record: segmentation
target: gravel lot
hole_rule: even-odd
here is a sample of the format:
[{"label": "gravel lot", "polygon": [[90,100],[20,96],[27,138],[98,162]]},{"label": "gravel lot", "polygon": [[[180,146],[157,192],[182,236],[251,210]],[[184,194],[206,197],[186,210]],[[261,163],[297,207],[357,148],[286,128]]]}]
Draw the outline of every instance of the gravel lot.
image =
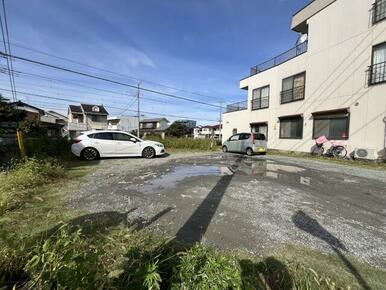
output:
[{"label": "gravel lot", "polygon": [[103,215],[105,222],[101,226],[117,225],[128,221],[135,221],[134,226],[140,228],[150,226],[168,235],[187,242],[203,241],[221,248],[244,249],[256,254],[267,254],[287,244],[293,244],[321,250],[329,253],[333,252],[347,256],[354,256],[373,265],[386,269],[386,171],[363,169],[310,160],[271,156],[265,157],[256,156],[250,157],[234,154],[186,154],[178,153],[166,157],[147,160],[134,158],[101,160],[96,171],[87,177],[81,187],[71,195],[69,204],[71,208],[88,210],[92,213],[87,217],[92,221],[94,212],[96,216]]}]

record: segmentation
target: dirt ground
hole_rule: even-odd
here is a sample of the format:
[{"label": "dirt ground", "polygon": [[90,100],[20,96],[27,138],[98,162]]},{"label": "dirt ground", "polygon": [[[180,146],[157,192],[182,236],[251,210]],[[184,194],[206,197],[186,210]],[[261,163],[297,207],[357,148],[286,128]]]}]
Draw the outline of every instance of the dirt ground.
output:
[{"label": "dirt ground", "polygon": [[323,162],[286,157],[264,156],[247,157],[242,155],[213,153],[179,153],[164,157],[148,160],[134,158],[101,160],[96,171],[87,177],[81,187],[71,195],[69,204],[70,208],[86,210],[97,215],[103,215],[106,220],[105,226],[124,224],[128,221],[137,228],[151,227],[167,235],[189,243],[200,241],[222,248],[241,249],[258,254],[266,254],[289,244],[308,247],[330,253],[335,253],[342,257],[353,256],[378,267],[386,268],[386,171],[363,169]]}]

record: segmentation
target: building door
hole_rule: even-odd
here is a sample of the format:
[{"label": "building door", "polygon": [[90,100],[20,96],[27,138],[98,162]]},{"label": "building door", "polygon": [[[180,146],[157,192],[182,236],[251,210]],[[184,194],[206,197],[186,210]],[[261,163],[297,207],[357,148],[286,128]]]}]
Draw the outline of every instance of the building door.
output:
[{"label": "building door", "polygon": [[251,130],[251,132],[256,133],[260,133],[265,135],[267,141],[268,139],[268,123],[266,122],[262,122],[264,123],[252,123],[250,124]]}]

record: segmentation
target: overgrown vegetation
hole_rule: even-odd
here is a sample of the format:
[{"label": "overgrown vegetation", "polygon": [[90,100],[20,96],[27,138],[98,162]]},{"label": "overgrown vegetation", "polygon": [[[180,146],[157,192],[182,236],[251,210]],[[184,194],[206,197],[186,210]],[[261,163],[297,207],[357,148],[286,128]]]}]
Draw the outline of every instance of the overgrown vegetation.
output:
[{"label": "overgrown vegetation", "polygon": [[166,149],[181,149],[185,150],[208,151],[215,151],[219,150],[218,144],[215,140],[211,139],[201,139],[185,138],[167,137],[163,139],[158,135],[150,135],[145,137],[146,140],[150,140],[159,142],[163,143]]},{"label": "overgrown vegetation", "polygon": [[4,213],[7,210],[13,209],[22,205],[24,199],[39,186],[49,183],[56,179],[64,176],[64,169],[57,161],[48,159],[49,160],[40,160],[33,158],[28,158],[22,161],[16,161],[14,160],[10,162],[6,171],[0,172],[0,215]]},{"label": "overgrown vegetation", "polygon": [[[108,228],[106,221],[108,215],[101,220],[98,215],[71,211],[66,207],[66,194],[80,183],[79,178],[92,171],[92,167],[99,163],[74,161],[64,167],[53,160],[45,161],[34,159],[10,164],[8,172],[0,175],[0,192],[12,192],[16,194],[9,197],[19,199],[19,206],[7,208],[0,217],[0,288],[10,289],[13,287],[27,289],[204,289],[324,289],[328,290],[341,289],[361,289],[355,279],[338,258],[305,249],[287,249],[265,258],[238,252],[220,251],[204,245],[197,244],[193,246],[181,244],[172,239],[166,239],[147,229],[138,230],[122,227],[115,223]],[[356,268],[363,274],[373,289],[381,289],[386,283],[386,273],[367,265],[352,261]],[[7,183],[7,190],[2,186]]]},{"label": "overgrown vegetation", "polygon": [[49,137],[46,135],[41,135],[37,137],[26,137],[24,142],[27,156],[39,156],[40,158],[49,157],[54,157],[62,160],[72,158],[70,149],[71,147],[71,141],[64,137]]},{"label": "overgrown vegetation", "polygon": [[189,249],[172,241],[158,237],[146,230],[140,231],[131,231],[127,229],[115,230],[106,236],[98,235],[84,235],[80,229],[64,224],[54,229],[48,237],[37,239],[34,245],[21,247],[16,250],[2,246],[0,253],[0,285],[7,287],[25,287],[31,289],[166,289],[219,289],[324,289],[328,290],[343,289],[357,289],[356,285],[343,285],[309,267],[297,262],[271,257],[264,259],[241,259],[238,255],[215,250],[207,246],[198,244]]}]

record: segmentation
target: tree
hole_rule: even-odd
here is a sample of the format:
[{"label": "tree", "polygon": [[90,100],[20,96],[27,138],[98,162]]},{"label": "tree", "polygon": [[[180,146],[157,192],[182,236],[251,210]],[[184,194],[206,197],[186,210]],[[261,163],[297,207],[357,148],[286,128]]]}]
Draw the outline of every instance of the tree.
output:
[{"label": "tree", "polygon": [[7,102],[5,98],[3,98],[0,94],[0,122],[18,122],[24,119],[25,117],[25,112],[18,110],[15,109],[12,105]]},{"label": "tree", "polygon": [[189,134],[189,130],[187,126],[181,123],[177,123],[175,122],[166,130],[166,134],[170,136],[177,137],[181,137],[186,135]]}]

